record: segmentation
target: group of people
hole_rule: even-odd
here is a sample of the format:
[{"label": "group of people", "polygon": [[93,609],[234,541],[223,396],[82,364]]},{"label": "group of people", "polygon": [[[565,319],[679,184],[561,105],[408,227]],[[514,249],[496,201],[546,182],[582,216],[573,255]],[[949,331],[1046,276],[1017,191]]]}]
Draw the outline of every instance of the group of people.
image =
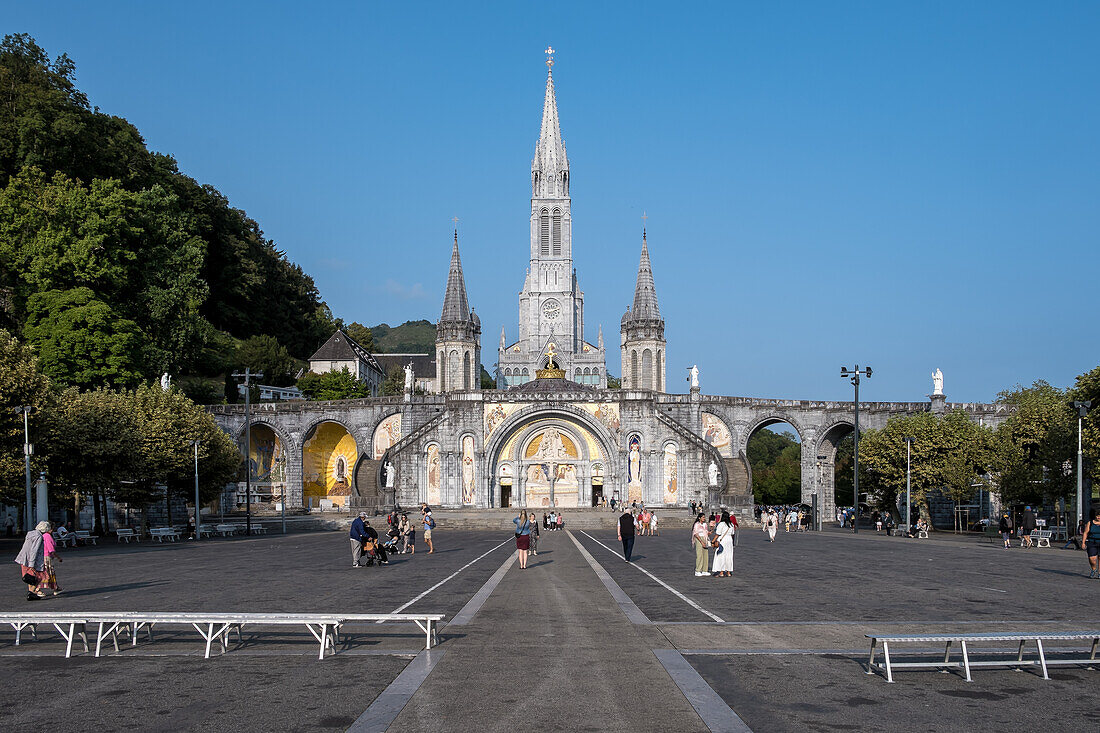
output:
[{"label": "group of people", "polygon": [[785,532],[792,532],[807,531],[811,518],[810,512],[805,511],[801,506],[755,506],[755,512],[764,532],[768,534],[770,541],[774,541],[779,525],[782,524]]},{"label": "group of people", "polygon": [[431,509],[426,503],[421,503],[419,520],[410,520],[408,514],[395,507],[386,517],[387,525],[385,539],[381,539],[376,529],[370,525],[368,512],[361,511],[351,525],[349,535],[352,546],[352,567],[371,565],[376,561],[381,565],[389,565],[388,554],[415,554],[416,532],[418,526],[422,527],[424,541],[428,548],[428,554],[434,553],[433,530],[436,525]]},{"label": "group of people", "polygon": [[[691,542],[695,552],[695,577],[731,577],[734,569],[734,553],[738,523],[736,518],[723,508],[720,514],[708,516],[702,513],[698,514],[692,528]],[[713,562],[709,553],[710,549],[714,549]]]},{"label": "group of people", "polygon": [[43,599],[62,592],[56,577],[56,565],[62,562],[57,550],[57,544],[51,532],[52,527],[49,521],[42,521],[26,534],[23,546],[14,561],[20,566],[21,578],[28,588],[27,601],[33,601]]},{"label": "group of people", "polygon": [[551,511],[551,512],[543,514],[542,523],[543,530],[551,531],[559,531],[564,529],[564,516],[559,512]]}]

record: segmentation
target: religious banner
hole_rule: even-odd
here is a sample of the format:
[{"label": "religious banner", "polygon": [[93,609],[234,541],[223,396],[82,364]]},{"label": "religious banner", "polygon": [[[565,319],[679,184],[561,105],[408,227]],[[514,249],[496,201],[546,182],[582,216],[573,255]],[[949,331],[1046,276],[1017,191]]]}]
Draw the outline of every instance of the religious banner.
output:
[{"label": "religious banner", "polygon": [[474,462],[474,438],[470,435],[466,435],[462,441],[462,504],[473,504],[475,499],[476,489]]}]

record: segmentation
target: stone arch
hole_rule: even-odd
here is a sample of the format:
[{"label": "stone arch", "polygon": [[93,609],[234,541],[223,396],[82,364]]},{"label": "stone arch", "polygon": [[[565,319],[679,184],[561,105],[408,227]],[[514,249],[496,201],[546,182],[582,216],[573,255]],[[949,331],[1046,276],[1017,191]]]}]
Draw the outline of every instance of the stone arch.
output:
[{"label": "stone arch", "polygon": [[471,390],[472,372],[470,350],[465,350],[463,358],[463,365],[462,369],[463,373],[463,389],[467,391]]},{"label": "stone arch", "polygon": [[[302,445],[303,487],[305,500],[329,499],[336,504],[345,505],[353,492],[353,468],[358,466],[360,455],[359,446],[354,434],[343,422],[331,419],[322,419],[313,424],[305,433]],[[342,460],[343,474],[338,471]]]},{"label": "stone arch", "polygon": [[841,497],[839,502],[836,493],[836,455],[839,444],[854,432],[854,422],[846,420],[838,420],[820,429],[813,455],[804,456],[804,475],[808,473],[810,477],[809,486],[803,486],[804,501],[809,501],[808,496],[817,489],[823,521],[828,521],[834,515],[837,504],[850,505],[854,497]]},{"label": "stone arch", "polygon": [[[797,434],[800,447],[800,469],[805,466],[808,452],[814,447],[806,444],[807,429],[796,418],[785,412],[773,412],[757,418],[744,432],[739,438],[739,444],[737,457],[747,478],[747,488],[749,497],[753,497],[753,482],[752,467],[747,457],[748,444],[751,438],[762,429],[776,424],[783,423],[789,424]],[[805,488],[805,483],[800,474],[800,495],[804,500]]]},{"label": "stone arch", "polygon": [[[492,432],[484,448],[486,475],[494,477],[498,475],[498,465],[509,460],[501,455],[504,448],[515,438],[519,439],[532,432],[558,421],[566,424],[571,423],[588,432],[596,442],[602,456],[599,460],[604,468],[605,481],[613,481],[619,474],[622,461],[615,438],[604,425],[589,412],[567,404],[535,404],[523,408],[510,415],[500,426]],[[593,456],[587,460],[596,460]]]},{"label": "stone arch", "polygon": [[448,380],[451,391],[461,389],[462,381],[460,375],[460,356],[457,349],[452,349],[448,355],[447,364]]},{"label": "stone arch", "polygon": [[380,434],[383,424],[395,416],[400,417],[402,413],[397,409],[393,409],[382,416],[372,425],[369,437],[369,456],[374,460],[381,460],[385,452],[404,436],[404,428],[401,419],[397,420],[397,430],[395,434],[389,434],[388,429],[385,435]]},{"label": "stone arch", "polygon": [[641,366],[641,382],[638,386],[645,389],[653,389],[653,353],[648,347],[642,351]]},{"label": "stone arch", "polygon": [[638,388],[639,371],[638,354],[636,349],[632,349],[631,352],[630,375],[630,387],[635,389]]}]

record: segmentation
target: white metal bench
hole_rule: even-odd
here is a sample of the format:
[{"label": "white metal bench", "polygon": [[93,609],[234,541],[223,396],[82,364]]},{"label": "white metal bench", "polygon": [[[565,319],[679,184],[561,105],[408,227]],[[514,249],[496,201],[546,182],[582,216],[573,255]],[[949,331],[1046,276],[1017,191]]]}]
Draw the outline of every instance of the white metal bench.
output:
[{"label": "white metal bench", "polygon": [[267,528],[261,524],[257,523],[253,523],[251,529],[252,532],[256,534],[266,534]]},{"label": "white metal bench", "polygon": [[54,532],[52,535],[59,546],[65,547],[71,544],[75,548],[77,538],[75,534],[70,532],[63,535]]},{"label": "white metal bench", "polygon": [[360,623],[371,622],[375,623],[394,622],[414,622],[426,636],[426,644],[425,649],[431,649],[433,643],[438,643],[437,629],[438,623],[444,618],[444,614],[341,614],[341,626],[351,623]]},{"label": "white metal bench", "polygon": [[205,536],[213,536],[215,532],[214,526],[209,524],[200,524],[197,529],[197,533],[200,537]]},{"label": "white metal bench", "polygon": [[[121,631],[130,635],[132,645],[136,645],[138,633],[144,626],[151,642],[153,626],[157,624],[173,624],[193,627],[205,642],[204,658],[209,658],[213,642],[220,642],[224,652],[228,650],[230,632],[236,631],[240,640],[243,626],[304,626],[320,644],[318,659],[323,659],[327,649],[335,653],[341,627],[347,624],[374,622],[412,622],[426,634],[426,649],[438,642],[437,624],[444,618],[444,614],[303,614],[281,613],[190,613],[117,611],[113,612],[97,612],[27,613],[0,615],[0,623],[9,623],[15,628],[17,645],[21,629],[30,627],[33,635],[36,624],[53,623],[67,641],[66,656],[70,655],[74,633],[80,634],[88,652],[88,643],[85,631],[85,624],[97,624],[95,656],[100,656],[103,641],[111,638],[115,651],[119,651],[118,635]],[[63,629],[67,624],[70,630],[67,636]]]},{"label": "white metal bench", "polygon": [[164,540],[177,541],[181,534],[176,530],[170,527],[160,527],[158,528],[150,528],[149,531],[150,538],[162,543]]},{"label": "white metal bench", "polygon": [[140,541],[140,537],[136,534],[134,530],[129,528],[120,528],[116,530],[116,542],[121,542],[124,540],[128,543],[132,540]]},{"label": "white metal bench", "polygon": [[237,526],[232,524],[219,524],[214,528],[220,535],[225,536],[230,536],[236,533],[237,529]]},{"label": "white metal bench", "polygon": [[1029,535],[1030,539],[1034,541],[1037,547],[1045,547],[1049,548],[1051,546],[1050,542],[1053,534],[1053,532],[1049,530],[1043,530],[1035,529]]},{"label": "white metal bench", "polygon": [[94,545],[97,544],[97,537],[86,530],[76,530],[75,533],[76,539],[85,543],[89,542]]},{"label": "white metal bench", "polygon": [[[887,682],[893,683],[893,669],[962,669],[967,682],[972,681],[970,668],[990,666],[1003,667],[1041,666],[1043,679],[1049,679],[1047,668],[1054,665],[1090,665],[1095,663],[1100,631],[1081,632],[1021,633],[932,635],[866,635],[871,641],[870,654],[866,674],[873,674],[876,670],[884,673]],[[918,661],[896,662],[890,658],[890,643],[916,643],[944,645],[943,661]],[[1069,658],[1048,659],[1043,645],[1044,641],[1083,641],[1091,641],[1091,650],[1088,658]],[[1015,649],[997,653],[1016,655],[992,660],[972,661],[969,654],[974,650],[967,645],[976,643],[1002,644],[1007,643],[1019,644]],[[1024,659],[1024,647],[1029,642],[1035,642],[1037,655],[1035,659]],[[961,661],[951,661],[950,656],[952,644],[960,644]],[[876,649],[880,641],[883,647],[884,663],[875,663]]]},{"label": "white metal bench", "polygon": [[15,631],[15,645],[19,646],[21,642],[21,633],[24,628],[29,628],[33,638],[37,641],[37,626],[41,624],[52,624],[66,642],[65,658],[70,657],[72,645],[75,635],[79,634],[83,642],[85,651],[89,651],[85,627],[86,620],[79,614],[56,614],[40,613],[38,614],[0,614],[0,624],[10,624]]}]

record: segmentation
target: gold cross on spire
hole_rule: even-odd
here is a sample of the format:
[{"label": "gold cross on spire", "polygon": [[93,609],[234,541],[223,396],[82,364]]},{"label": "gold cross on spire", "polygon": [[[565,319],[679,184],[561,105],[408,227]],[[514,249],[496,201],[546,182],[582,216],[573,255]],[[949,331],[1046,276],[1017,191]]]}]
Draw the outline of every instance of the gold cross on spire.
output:
[{"label": "gold cross on spire", "polygon": [[558,354],[555,350],[556,346],[553,342],[550,342],[547,353],[548,359],[548,368],[553,369],[558,368],[553,358]]},{"label": "gold cross on spire", "polygon": [[453,223],[456,225],[458,224],[459,218],[456,216],[452,218]]},{"label": "gold cross on spire", "polygon": [[548,48],[544,51],[547,55],[546,64],[550,70],[554,64],[553,53],[554,55],[555,51],[552,47],[548,45]]},{"label": "gold cross on spire", "polygon": [[641,217],[642,218],[644,223],[649,218],[644,210],[643,213]]}]

